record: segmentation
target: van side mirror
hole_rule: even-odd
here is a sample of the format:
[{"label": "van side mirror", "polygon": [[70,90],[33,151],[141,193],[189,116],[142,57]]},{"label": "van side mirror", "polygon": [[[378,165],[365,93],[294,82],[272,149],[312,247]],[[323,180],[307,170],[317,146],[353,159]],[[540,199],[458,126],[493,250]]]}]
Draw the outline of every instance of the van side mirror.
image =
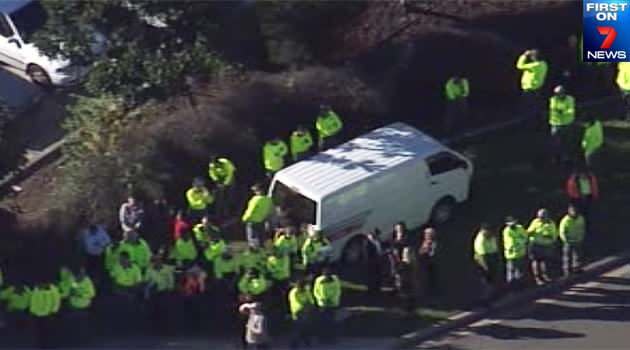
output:
[{"label": "van side mirror", "polygon": [[467,162],[462,160],[461,162],[460,160],[460,164],[459,167],[464,169],[468,169],[468,167],[469,167]]},{"label": "van side mirror", "polygon": [[12,38],[8,40],[8,43],[12,43],[16,45],[19,48],[23,47],[22,46],[20,42],[15,38]]}]

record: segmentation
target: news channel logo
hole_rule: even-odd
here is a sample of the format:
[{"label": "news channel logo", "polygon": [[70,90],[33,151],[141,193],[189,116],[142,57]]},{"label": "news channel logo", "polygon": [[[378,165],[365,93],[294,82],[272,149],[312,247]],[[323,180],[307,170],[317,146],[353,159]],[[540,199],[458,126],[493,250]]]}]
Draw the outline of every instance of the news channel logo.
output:
[{"label": "news channel logo", "polygon": [[583,0],[583,45],[582,54],[584,62],[615,62],[630,61],[630,0]]}]

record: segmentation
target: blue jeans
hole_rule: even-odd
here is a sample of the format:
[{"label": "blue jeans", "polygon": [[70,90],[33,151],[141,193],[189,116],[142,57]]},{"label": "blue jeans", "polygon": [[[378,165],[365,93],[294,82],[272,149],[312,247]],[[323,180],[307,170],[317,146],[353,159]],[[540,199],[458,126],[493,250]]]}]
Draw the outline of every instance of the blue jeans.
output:
[{"label": "blue jeans", "polygon": [[265,223],[255,223],[248,222],[246,225],[246,237],[249,247],[261,247],[262,241],[262,237],[264,233],[265,227]]},{"label": "blue jeans", "polygon": [[563,271],[565,276],[569,275],[576,271],[580,266],[580,259],[582,255],[582,242],[578,243],[563,243],[563,250],[562,248],[563,256]]}]

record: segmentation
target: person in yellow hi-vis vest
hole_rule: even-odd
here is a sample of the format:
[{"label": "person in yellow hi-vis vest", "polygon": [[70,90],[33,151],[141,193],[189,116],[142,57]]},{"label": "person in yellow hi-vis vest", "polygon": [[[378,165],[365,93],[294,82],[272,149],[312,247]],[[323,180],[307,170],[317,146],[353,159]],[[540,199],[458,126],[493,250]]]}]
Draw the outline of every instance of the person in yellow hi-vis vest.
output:
[{"label": "person in yellow hi-vis vest", "polygon": [[465,123],[468,112],[468,107],[469,85],[468,79],[456,76],[447,80],[445,85],[446,109],[445,121],[444,128],[447,133],[453,131],[453,127],[457,127],[457,124]]},{"label": "person in yellow hi-vis vest", "polygon": [[554,89],[554,93],[549,100],[549,116],[548,121],[550,128],[550,133],[552,141],[554,161],[558,161],[568,155],[568,137],[569,131],[575,120],[576,111],[575,108],[575,99],[571,96],[567,94],[563,86],[558,85]]},{"label": "person in yellow hi-vis vest", "polygon": [[558,238],[558,231],[556,223],[550,218],[548,210],[543,208],[538,210],[536,217],[531,222],[527,230],[530,244],[529,249],[529,256],[531,263],[532,273],[537,285],[541,285],[552,281],[547,274],[547,262],[553,258],[554,250],[554,246]]},{"label": "person in yellow hi-vis vest", "polygon": [[186,191],[186,197],[188,205],[188,213],[191,222],[195,223],[205,215],[207,215],[211,206],[214,202],[214,195],[205,185],[205,181],[201,178],[198,177],[193,180],[192,185],[193,186]]},{"label": "person in yellow hi-vis vest", "polygon": [[625,119],[630,121],[630,62],[618,62],[618,71],[616,79],[617,87],[618,85],[625,107]]},{"label": "person in yellow hi-vis vest", "polygon": [[335,146],[339,143],[340,133],[343,127],[342,121],[338,114],[334,112],[330,106],[325,105],[321,105],[319,114],[316,120],[316,128],[318,132],[318,140],[319,150],[322,151]]},{"label": "person in yellow hi-vis vest", "polygon": [[299,125],[296,130],[291,133],[290,138],[290,149],[293,162],[297,162],[306,158],[312,153],[313,143],[313,139],[311,134],[309,130],[303,126]]},{"label": "person in yellow hi-vis vest", "polygon": [[584,159],[585,163],[589,168],[593,168],[595,156],[604,144],[604,132],[602,123],[591,115],[586,117],[584,131],[581,144],[584,154]]},{"label": "person in yellow hi-vis vest", "polygon": [[257,184],[252,187],[253,195],[248,202],[247,207],[241,218],[242,222],[245,224],[247,241],[250,247],[260,247],[263,242],[267,224],[267,222],[274,208],[272,198],[265,194],[262,185]]},{"label": "person in yellow hi-vis vest", "polygon": [[29,310],[35,321],[37,333],[37,342],[40,348],[47,348],[55,345],[56,326],[54,316],[59,312],[61,305],[61,295],[55,284],[51,283],[39,283],[32,291],[30,295],[30,301]]},{"label": "person in yellow hi-vis vest", "polygon": [[528,242],[527,234],[523,226],[512,216],[508,216],[505,220],[505,226],[502,232],[504,256],[506,263],[506,281],[510,287],[515,288],[519,287],[524,277]]},{"label": "person in yellow hi-vis vest", "polygon": [[547,62],[539,58],[539,51],[534,49],[530,49],[521,54],[518,59],[515,67],[522,72],[521,79],[521,88],[522,92],[521,107],[521,111],[528,114],[526,116],[537,123],[539,114],[542,110],[541,101],[541,92],[547,77],[548,67]]},{"label": "person in yellow hi-vis vest", "polygon": [[234,164],[230,159],[223,157],[218,157],[213,155],[210,158],[208,169],[208,173],[209,177],[215,186],[215,204],[216,214],[222,217],[227,215],[234,201],[232,193],[235,187],[235,178],[236,168]]},{"label": "person in yellow hi-vis vest", "polygon": [[278,138],[276,138],[265,143],[262,150],[263,162],[264,168],[268,177],[272,177],[274,174],[285,166],[285,158],[288,154],[289,150],[288,147],[284,141]]},{"label": "person in yellow hi-vis vest", "polygon": [[323,270],[322,274],[315,279],[313,289],[314,296],[319,312],[319,336],[324,340],[335,343],[337,333],[336,330],[335,313],[339,306],[342,293],[342,289],[340,280],[336,275],[331,273],[330,268],[326,266]]}]

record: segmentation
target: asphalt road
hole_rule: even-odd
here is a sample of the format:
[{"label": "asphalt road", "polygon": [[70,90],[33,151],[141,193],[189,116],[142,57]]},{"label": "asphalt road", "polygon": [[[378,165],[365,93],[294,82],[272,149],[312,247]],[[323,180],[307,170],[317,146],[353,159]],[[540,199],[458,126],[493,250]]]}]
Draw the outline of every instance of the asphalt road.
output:
[{"label": "asphalt road", "polygon": [[416,346],[417,349],[464,350],[527,349],[629,349],[630,339],[630,265],[626,265],[618,269],[603,275],[589,282],[576,285],[559,295],[537,300],[534,304],[498,317],[480,321],[464,329],[452,333],[441,339],[425,342]]}]

